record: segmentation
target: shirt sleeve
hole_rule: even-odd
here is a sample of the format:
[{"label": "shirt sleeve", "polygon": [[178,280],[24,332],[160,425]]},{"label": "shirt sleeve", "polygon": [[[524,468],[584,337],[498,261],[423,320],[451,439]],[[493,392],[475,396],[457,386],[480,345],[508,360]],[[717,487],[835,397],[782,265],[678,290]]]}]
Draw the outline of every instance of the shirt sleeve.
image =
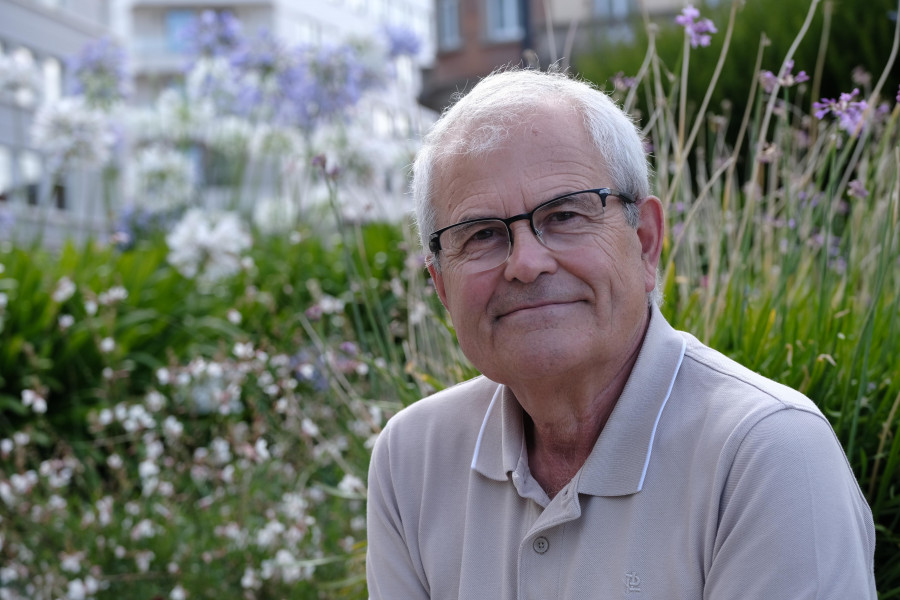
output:
[{"label": "shirt sleeve", "polygon": [[871,513],[843,451],[830,425],[821,415],[806,410],[784,409],[769,415],[753,426],[739,445],[723,490],[712,563],[707,572],[704,600],[764,599],[769,600],[812,600],[875,599],[874,564],[874,527]]},{"label": "shirt sleeve", "polygon": [[418,555],[414,538],[411,546],[407,539],[414,537],[401,517],[401,508],[398,501],[398,494],[410,494],[412,490],[397,490],[391,460],[390,423],[376,441],[369,469],[367,511],[367,536],[368,540],[366,566],[369,598],[373,600],[428,600],[430,596],[421,562],[413,557]]}]

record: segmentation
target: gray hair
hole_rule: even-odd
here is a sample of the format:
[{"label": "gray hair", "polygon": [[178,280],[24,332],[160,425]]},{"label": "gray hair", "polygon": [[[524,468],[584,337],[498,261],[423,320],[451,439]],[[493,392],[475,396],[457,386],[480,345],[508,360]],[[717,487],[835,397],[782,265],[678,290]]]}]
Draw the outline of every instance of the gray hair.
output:
[{"label": "gray hair", "polygon": [[[432,200],[434,195],[433,183],[436,164],[461,154],[483,155],[497,148],[515,128],[525,122],[536,106],[552,106],[571,109],[582,117],[587,131],[591,137],[614,187],[632,194],[639,200],[649,195],[649,168],[640,135],[634,123],[606,94],[587,82],[577,80],[563,72],[514,69],[504,69],[485,77],[468,93],[462,96],[447,109],[425,137],[414,162],[411,189],[416,208],[416,219],[423,248],[427,251],[429,234],[437,228],[435,211]],[[638,226],[639,208],[632,204],[623,204],[628,222],[633,228]]]}]

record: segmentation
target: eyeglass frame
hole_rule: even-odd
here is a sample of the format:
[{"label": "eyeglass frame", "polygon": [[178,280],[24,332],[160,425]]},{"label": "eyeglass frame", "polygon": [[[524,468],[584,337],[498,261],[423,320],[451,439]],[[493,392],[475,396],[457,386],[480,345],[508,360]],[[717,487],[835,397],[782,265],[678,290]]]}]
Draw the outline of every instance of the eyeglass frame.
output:
[{"label": "eyeglass frame", "polygon": [[613,195],[628,204],[633,204],[638,201],[632,194],[611,189],[607,187],[602,187],[570,192],[553,198],[541,203],[529,212],[523,213],[506,218],[496,217],[483,217],[462,221],[434,231],[429,236],[429,250],[436,256],[442,249],[439,239],[442,233],[457,226],[489,221],[498,221],[503,222],[507,229],[510,250],[514,240],[511,224],[520,220],[528,220],[531,231],[543,245],[542,233],[537,231],[534,225],[533,218],[536,212],[553,203],[570,197],[588,193],[598,194],[603,209],[606,209],[606,198]]}]

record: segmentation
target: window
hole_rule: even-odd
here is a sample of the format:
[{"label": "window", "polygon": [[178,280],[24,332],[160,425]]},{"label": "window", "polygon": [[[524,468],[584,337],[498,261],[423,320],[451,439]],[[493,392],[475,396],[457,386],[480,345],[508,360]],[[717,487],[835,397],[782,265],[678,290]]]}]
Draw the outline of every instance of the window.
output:
[{"label": "window", "polygon": [[172,9],[165,12],[165,20],[166,42],[167,48],[170,52],[181,53],[187,51],[189,42],[188,38],[191,28],[196,17],[195,11],[188,9]]},{"label": "window", "polygon": [[21,186],[26,192],[27,203],[31,205],[37,205],[39,201],[40,180],[42,175],[42,166],[40,157],[36,152],[30,151],[23,151],[18,158],[18,172]]},{"label": "window", "polygon": [[630,14],[630,0],[593,0],[594,10],[594,15],[598,17],[614,20],[624,20]]},{"label": "window", "polygon": [[14,98],[16,103],[20,106],[25,107],[32,107],[39,96],[41,83],[40,70],[37,64],[33,53],[28,48],[22,47],[18,47],[9,55],[14,62],[14,68],[17,73],[17,78],[19,81]]},{"label": "window", "polygon": [[523,34],[520,10],[520,0],[487,0],[486,7],[486,30],[487,38],[494,41],[502,41],[519,39]]},{"label": "window", "polygon": [[392,134],[392,119],[390,113],[382,107],[375,107],[372,112],[372,124],[375,135],[379,138],[389,138]]},{"label": "window", "polygon": [[10,148],[0,145],[0,201],[9,200],[12,189],[12,158]]},{"label": "window", "polygon": [[62,87],[62,68],[59,60],[51,57],[43,60],[43,101],[46,103],[51,103],[60,99]]},{"label": "window", "polygon": [[437,39],[439,50],[452,50],[458,48],[461,44],[459,10],[459,0],[437,0]]}]

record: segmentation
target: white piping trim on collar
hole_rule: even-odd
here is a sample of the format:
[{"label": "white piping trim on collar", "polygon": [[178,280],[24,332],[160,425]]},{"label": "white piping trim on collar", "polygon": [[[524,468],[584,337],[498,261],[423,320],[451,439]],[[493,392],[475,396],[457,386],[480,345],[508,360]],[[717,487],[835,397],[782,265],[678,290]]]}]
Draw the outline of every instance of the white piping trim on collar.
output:
[{"label": "white piping trim on collar", "polygon": [[638,491],[641,491],[645,480],[652,452],[653,445],[658,425],[663,411],[672,391],[674,384],[685,354],[686,348],[686,341],[682,337],[682,345],[679,358],[671,380],[665,397],[656,417],[653,429],[649,443],[646,457],[642,473],[638,487]]},{"label": "white piping trim on collar", "polygon": [[485,431],[489,416],[498,397],[500,396],[503,386],[503,385],[499,383],[488,407],[482,424],[478,436],[470,468],[474,470],[476,468],[476,464],[479,454],[481,442]]}]

